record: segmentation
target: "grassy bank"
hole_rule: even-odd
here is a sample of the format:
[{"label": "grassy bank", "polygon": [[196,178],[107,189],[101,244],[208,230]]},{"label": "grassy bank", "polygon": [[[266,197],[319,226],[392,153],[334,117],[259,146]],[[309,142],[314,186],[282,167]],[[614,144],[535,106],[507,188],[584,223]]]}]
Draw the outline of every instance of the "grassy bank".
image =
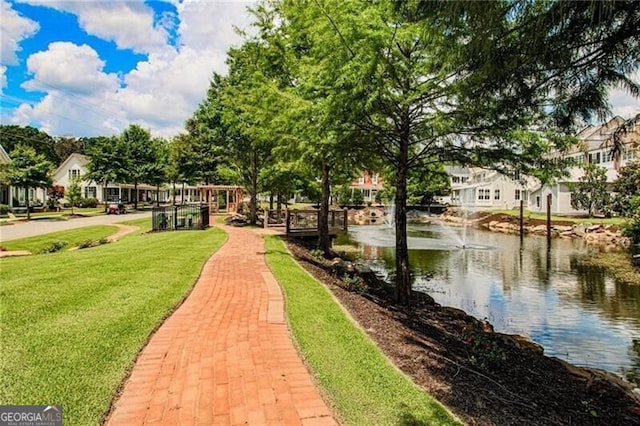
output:
[{"label": "grassy bank", "polygon": [[326,391],[346,425],[389,425],[393,424],[420,425],[440,425],[459,424],[448,410],[415,385],[389,362],[366,334],[351,322],[326,288],[315,280],[295,262],[281,240],[270,235],[266,240],[267,252],[266,256],[269,266],[284,289],[288,316],[294,336],[320,384]]},{"label": "grassy bank", "polygon": [[[620,226],[628,219],[622,217],[604,218],[591,218],[567,216],[562,216],[552,215],[551,218],[552,222],[564,222],[585,223],[596,224],[613,225]],[[492,214],[505,214],[517,217],[519,217],[519,210],[515,209],[504,209],[502,210],[491,210],[485,212]],[[525,210],[523,214],[525,218],[543,220],[547,219],[546,213],[532,212]]]},{"label": "grassy bank", "polygon": [[87,240],[95,241],[113,234],[119,230],[116,226],[108,225],[99,225],[62,231],[26,238],[18,239],[1,243],[8,251],[21,250],[27,250],[33,253],[37,253],[46,247],[50,246],[54,243],[63,241],[67,243],[64,249],[75,247],[80,243]]},{"label": "grassy bank", "polygon": [[598,253],[594,253],[580,260],[580,263],[589,266],[593,266],[605,269],[615,280],[626,283],[640,286],[640,268],[634,266],[630,254],[624,251],[618,251],[620,252]]},{"label": "grassy bank", "polygon": [[86,425],[99,423],[125,373],[151,332],[192,287],[204,262],[226,239],[224,232],[216,228],[205,231],[173,232],[141,235],[137,233],[126,236],[116,243],[89,249],[45,255],[0,259],[0,328],[0,404],[63,404],[66,425]]}]

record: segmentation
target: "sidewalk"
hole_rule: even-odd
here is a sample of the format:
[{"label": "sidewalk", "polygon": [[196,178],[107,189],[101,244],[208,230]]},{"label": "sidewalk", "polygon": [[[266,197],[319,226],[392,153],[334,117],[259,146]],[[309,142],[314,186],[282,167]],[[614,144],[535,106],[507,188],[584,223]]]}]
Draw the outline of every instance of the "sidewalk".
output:
[{"label": "sidewalk", "polygon": [[225,227],[229,235],[228,241],[206,264],[199,280],[187,300],[156,332],[139,357],[107,422],[109,426],[129,425],[336,425],[335,421],[316,389],[309,373],[295,350],[284,319],[284,304],[280,288],[264,262],[264,242],[253,230]]}]

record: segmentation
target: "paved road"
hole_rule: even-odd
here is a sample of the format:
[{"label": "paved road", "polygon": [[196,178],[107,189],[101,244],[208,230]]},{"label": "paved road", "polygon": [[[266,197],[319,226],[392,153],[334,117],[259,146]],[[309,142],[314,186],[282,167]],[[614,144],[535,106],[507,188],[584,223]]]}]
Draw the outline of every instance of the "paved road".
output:
[{"label": "paved road", "polygon": [[20,238],[29,237],[59,231],[89,226],[109,224],[152,216],[150,211],[144,212],[128,213],[125,215],[104,215],[92,217],[78,218],[70,219],[65,221],[55,220],[33,220],[29,222],[15,222],[11,225],[0,226],[0,241],[8,241]]}]

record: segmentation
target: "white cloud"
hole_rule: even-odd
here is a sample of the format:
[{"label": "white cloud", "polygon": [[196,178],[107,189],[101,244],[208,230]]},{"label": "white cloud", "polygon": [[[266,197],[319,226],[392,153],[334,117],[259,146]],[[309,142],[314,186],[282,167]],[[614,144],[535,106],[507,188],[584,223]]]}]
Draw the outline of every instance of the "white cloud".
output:
[{"label": "white cloud", "polygon": [[85,44],[79,46],[70,42],[55,42],[48,45],[48,50],[32,54],[27,60],[27,69],[35,77],[21,85],[28,90],[38,90],[46,92],[53,91],[82,94],[100,93],[104,91],[114,91],[118,89],[119,83],[116,74],[107,74],[103,72],[105,63],[94,49]]},{"label": "white cloud", "polygon": [[3,65],[0,65],[0,94],[2,94],[5,87],[7,87],[7,81],[6,72],[7,68]]},{"label": "white cloud", "polygon": [[16,53],[20,50],[19,43],[24,39],[30,37],[38,31],[39,26],[36,22],[19,15],[16,11],[12,9],[10,4],[4,0],[0,0],[0,14],[2,17],[2,24],[0,27],[0,62],[4,65],[15,65],[19,62]]},{"label": "white cloud", "polygon": [[251,19],[245,10],[249,2],[200,2],[186,1],[177,4],[179,22],[177,48],[168,44],[151,49],[147,59],[138,63],[135,69],[119,77],[104,72],[104,59],[89,46],[64,42],[52,43],[47,51],[33,54],[27,63],[35,78],[25,83],[23,87],[47,92],[47,96],[34,106],[24,105],[17,109],[11,120],[18,124],[38,123],[52,135],[73,134],[79,136],[116,134],[133,122],[148,128],[157,136],[171,136],[184,131],[184,122],[189,118],[206,95],[212,72],[226,73],[226,52],[231,45],[241,43],[241,37],[234,32],[233,25],[248,28]]},{"label": "white cloud", "polygon": [[[613,115],[618,115],[626,119],[630,118],[640,113],[640,98],[635,98],[627,91],[617,88],[610,91],[609,97],[610,95],[609,103],[610,103]],[[640,72],[636,72],[631,77],[636,83],[640,83]]]},{"label": "white cloud", "polygon": [[140,1],[76,1],[54,0],[23,0],[24,3],[52,8],[57,10],[71,13],[77,16],[80,27],[89,34],[93,35],[106,40],[115,42],[120,49],[130,49],[139,53],[147,53],[163,47],[168,33],[162,25],[154,26],[154,13],[152,9]]}]

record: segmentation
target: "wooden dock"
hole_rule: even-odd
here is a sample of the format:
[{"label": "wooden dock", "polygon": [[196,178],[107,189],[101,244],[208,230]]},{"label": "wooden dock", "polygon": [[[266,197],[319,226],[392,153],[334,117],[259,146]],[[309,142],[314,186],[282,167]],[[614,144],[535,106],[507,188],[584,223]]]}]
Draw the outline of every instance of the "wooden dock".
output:
[{"label": "wooden dock", "polygon": [[[320,211],[315,209],[307,210],[287,210],[285,218],[285,232],[287,237],[298,237],[302,238],[319,236],[319,222],[318,220]],[[328,215],[329,229],[330,236],[335,236],[340,232],[347,232],[347,209],[342,210],[330,210]]]}]

